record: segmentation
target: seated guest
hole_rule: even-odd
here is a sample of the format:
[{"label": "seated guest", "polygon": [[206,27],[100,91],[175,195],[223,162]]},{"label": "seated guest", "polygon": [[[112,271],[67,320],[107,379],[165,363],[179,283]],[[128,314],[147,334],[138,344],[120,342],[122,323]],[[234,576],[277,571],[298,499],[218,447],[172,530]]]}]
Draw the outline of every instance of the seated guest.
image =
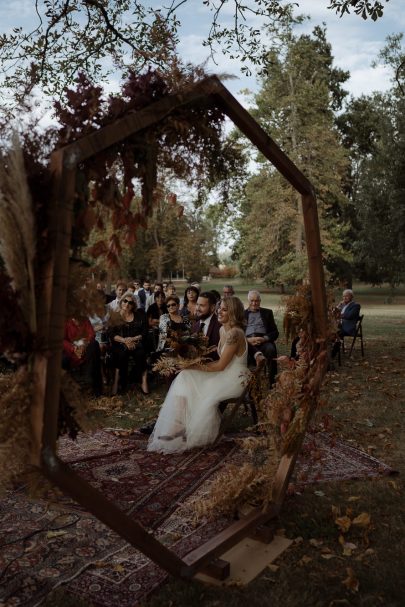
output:
[{"label": "seated guest", "polygon": [[272,362],[270,369],[270,380],[272,381],[277,371],[275,360],[277,353],[275,342],[279,334],[274,318],[272,310],[260,307],[261,299],[259,291],[255,290],[251,290],[248,294],[248,307],[245,311],[245,317],[247,325],[246,330],[246,336],[248,344],[248,351],[250,360],[259,364],[264,358]]},{"label": "seated guest", "polygon": [[224,285],[223,290],[223,296],[224,298],[232,296],[234,296],[235,292],[233,286],[231,285]]},{"label": "seated guest", "polygon": [[159,292],[163,292],[163,284],[157,281],[154,285],[153,291],[146,299],[145,311],[148,311],[148,309],[154,302],[155,304],[155,294]]},{"label": "seated guest", "polygon": [[336,308],[339,313],[339,332],[341,336],[354,336],[356,331],[356,324],[359,318],[361,305],[354,301],[354,295],[352,289],[347,289],[343,291],[343,299]]},{"label": "seated guest", "polygon": [[140,300],[141,306],[144,310],[146,306],[146,301],[147,299],[152,293],[150,280],[148,279],[144,279],[143,284],[143,286],[138,290],[137,294]]},{"label": "seated guest", "polygon": [[197,300],[199,295],[199,291],[196,286],[189,285],[185,291],[183,305],[180,311],[182,316],[189,316],[192,320],[196,318],[196,310]]},{"label": "seated guest", "polygon": [[[128,290],[121,298],[120,302],[119,317],[111,319],[110,328],[112,366],[116,369],[116,371],[112,394],[116,394],[118,390],[118,384],[121,383],[121,390],[126,391],[129,380],[141,384],[141,391],[145,394],[149,393],[147,378],[146,353],[146,342],[148,331],[147,319],[144,311],[136,307],[136,300],[133,294]],[[129,368],[130,362],[133,362],[133,370],[130,377]]]},{"label": "seated guest", "polygon": [[105,283],[99,281],[96,285],[97,290],[99,291],[103,298],[106,304],[107,304],[114,300],[115,296],[106,292],[106,287]]},{"label": "seated guest", "polygon": [[138,289],[135,282],[128,282],[127,286],[127,290],[132,292],[136,299],[138,309],[139,307],[140,309],[141,305],[140,299],[136,291],[138,290]]},{"label": "seated guest", "polygon": [[167,285],[166,293],[166,297],[171,296],[176,296],[176,287],[173,282],[169,282]]},{"label": "seated guest", "polygon": [[[197,300],[196,312],[197,316],[197,320],[193,326],[193,332],[201,332],[208,337],[208,346],[218,346],[220,335],[220,331],[221,325],[216,314],[216,300],[215,296],[211,291],[207,291],[200,294]],[[213,352],[208,355],[213,359],[219,359],[217,352]]]},{"label": "seated guest", "polygon": [[179,311],[180,307],[180,302],[178,296],[168,296],[166,300],[167,313],[165,313],[160,316],[159,327],[159,338],[157,350],[162,351],[165,347],[167,336],[170,331],[178,331],[183,332],[192,330],[191,329],[189,318],[181,316]]},{"label": "seated guest", "polygon": [[159,335],[159,328],[160,318],[162,315],[167,313],[166,301],[165,294],[161,291],[156,291],[154,294],[154,302],[148,307],[147,312],[148,327],[149,329],[151,339],[149,345],[149,351],[155,351],[158,343]]},{"label": "seated guest", "polygon": [[84,377],[84,380],[91,385],[94,396],[100,396],[102,392],[102,383],[100,353],[100,349],[99,344],[96,339],[94,330],[88,318],[69,318],[65,324],[65,331],[63,345],[62,368],[69,371],[80,370]]},{"label": "seated guest", "polygon": [[120,301],[124,293],[126,292],[127,288],[127,284],[123,281],[117,281],[116,287],[115,291],[116,295],[115,299],[110,302],[107,306],[107,310],[111,312],[118,312],[120,308]]}]

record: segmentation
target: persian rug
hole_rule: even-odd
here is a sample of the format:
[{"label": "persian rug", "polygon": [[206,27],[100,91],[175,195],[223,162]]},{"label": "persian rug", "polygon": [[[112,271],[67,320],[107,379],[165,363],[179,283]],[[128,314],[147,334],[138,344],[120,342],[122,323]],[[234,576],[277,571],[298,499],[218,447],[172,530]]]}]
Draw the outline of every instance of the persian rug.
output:
[{"label": "persian rug", "polygon": [[[86,599],[96,607],[133,607],[165,579],[167,574],[108,528],[66,496],[53,501],[28,499],[23,487],[6,494],[0,503],[0,607],[19,605],[34,607],[40,604],[52,590],[61,587],[69,594]],[[146,439],[141,435],[121,436],[113,432],[101,431],[80,436],[77,442],[64,439],[60,441],[59,453],[77,472],[111,499],[127,514],[154,531],[155,536],[182,557],[227,526],[230,522],[224,518],[197,526],[178,512],[178,507],[227,461],[238,459],[240,452],[232,439],[223,439],[215,449],[200,450],[169,456],[145,452]],[[376,476],[393,472],[388,466],[343,442],[318,433],[308,437],[297,466],[296,483],[306,484],[316,482]]]},{"label": "persian rug", "polygon": [[[98,605],[116,605],[118,600],[112,589],[118,585],[121,607],[134,605],[139,597],[150,584],[144,583],[139,586],[139,592],[134,592],[139,583],[127,583],[129,578],[149,561],[108,528],[66,496],[60,496],[54,501],[30,500],[23,487],[4,495],[0,502],[0,607],[19,605],[38,606],[51,591],[62,585],[70,592],[69,582],[84,575],[86,591],[78,590],[79,594]],[[126,513],[151,529],[155,529],[167,519],[180,504],[223,464],[236,448],[234,440],[225,441],[214,449],[205,449],[168,456],[147,452],[145,436],[136,434],[126,438],[104,431],[80,437],[78,443],[66,439],[60,442],[59,455],[71,464],[75,471],[117,504]],[[158,536],[176,533],[163,527],[158,532]],[[163,573],[158,569],[158,575],[152,575],[154,588]],[[106,586],[105,598],[98,581],[101,577]],[[201,539],[197,533],[194,539],[196,546]],[[86,570],[90,571],[90,578],[86,578]],[[74,588],[82,587],[79,580]]]},{"label": "persian rug", "polygon": [[358,449],[346,442],[326,433],[312,433],[308,432],[305,439],[301,453],[298,458],[292,481],[301,487],[311,483],[363,479],[396,474],[397,472],[381,461]]}]

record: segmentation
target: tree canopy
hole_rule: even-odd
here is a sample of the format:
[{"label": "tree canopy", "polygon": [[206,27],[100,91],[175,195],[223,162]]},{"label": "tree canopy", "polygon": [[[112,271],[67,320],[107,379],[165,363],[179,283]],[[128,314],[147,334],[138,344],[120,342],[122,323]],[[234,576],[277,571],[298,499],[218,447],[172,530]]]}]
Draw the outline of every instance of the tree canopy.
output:
[{"label": "tree canopy", "polygon": [[[261,89],[254,99],[253,115],[311,181],[316,189],[325,263],[335,276],[350,256],[344,245],[347,229],[345,214],[346,199],[342,187],[348,164],[347,157],[334,126],[334,111],[341,108],[346,93],[342,86],[348,77],[348,73],[334,67],[332,54],[324,29],[316,27],[311,36],[294,34],[292,21],[288,18],[268,54],[267,75],[261,79]],[[242,196],[236,223],[238,237],[235,251],[245,274],[261,277],[272,283],[295,283],[306,276],[307,266],[304,228],[300,196],[271,168],[259,158],[261,165],[258,173],[248,180]]]},{"label": "tree canopy", "polygon": [[[10,32],[0,34],[0,54],[1,78],[0,101],[2,109],[12,115],[17,104],[23,102],[27,94],[37,87],[45,95],[59,96],[80,70],[99,83],[115,72],[131,69],[138,72],[150,67],[163,70],[170,68],[174,57],[182,18],[182,12],[192,0],[172,0],[156,9],[148,1],[127,0],[35,0],[32,4],[32,27],[29,31],[17,24]],[[262,66],[267,52],[261,29],[275,23],[297,4],[282,0],[255,0],[245,3],[240,0],[203,0],[200,10],[210,15],[208,31],[204,33],[204,43],[213,58],[218,51],[242,62],[242,72],[250,72],[252,64],[258,68]],[[377,19],[383,15],[383,3],[377,0],[329,0],[329,7],[342,16],[352,10],[363,18]]]}]

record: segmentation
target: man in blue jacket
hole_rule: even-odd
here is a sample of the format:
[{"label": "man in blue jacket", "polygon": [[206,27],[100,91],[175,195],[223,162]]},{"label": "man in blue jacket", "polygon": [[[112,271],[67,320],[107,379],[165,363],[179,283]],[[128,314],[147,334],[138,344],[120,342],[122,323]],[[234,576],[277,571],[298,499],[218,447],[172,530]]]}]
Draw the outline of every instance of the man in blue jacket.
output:
[{"label": "man in blue jacket", "polygon": [[343,299],[337,307],[340,312],[339,327],[339,333],[343,336],[355,336],[356,324],[359,318],[361,305],[354,301],[354,295],[352,289],[347,289],[343,291]]}]

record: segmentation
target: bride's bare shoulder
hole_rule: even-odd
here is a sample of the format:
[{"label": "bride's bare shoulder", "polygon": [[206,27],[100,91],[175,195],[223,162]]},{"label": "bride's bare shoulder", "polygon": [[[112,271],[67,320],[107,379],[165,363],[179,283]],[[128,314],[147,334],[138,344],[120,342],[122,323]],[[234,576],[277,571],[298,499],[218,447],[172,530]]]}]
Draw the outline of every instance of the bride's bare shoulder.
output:
[{"label": "bride's bare shoulder", "polygon": [[232,345],[240,343],[244,338],[244,334],[243,330],[238,327],[232,327],[226,334],[226,345]]}]

